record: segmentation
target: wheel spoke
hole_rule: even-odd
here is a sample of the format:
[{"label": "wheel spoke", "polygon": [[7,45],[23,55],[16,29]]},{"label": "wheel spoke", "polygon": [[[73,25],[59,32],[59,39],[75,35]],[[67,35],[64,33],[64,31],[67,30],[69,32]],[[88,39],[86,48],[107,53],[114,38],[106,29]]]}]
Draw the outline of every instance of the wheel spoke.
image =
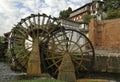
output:
[{"label": "wheel spoke", "polygon": [[70,50],[71,52],[74,48],[76,43],[78,43],[78,42],[82,36],[83,35],[80,35],[76,42],[75,42]]},{"label": "wheel spoke", "polygon": [[29,28],[31,29],[28,31],[32,32],[32,36],[33,34],[32,38],[35,38],[36,36],[35,37],[34,26],[32,25],[31,24]]},{"label": "wheel spoke", "polygon": [[73,30],[72,33],[70,37],[70,38],[69,42],[70,40],[69,47],[69,51],[70,49],[71,43],[73,36]]},{"label": "wheel spoke", "polygon": [[54,63],[50,65],[47,69],[48,69],[54,66],[55,65],[57,67],[56,65],[58,65],[56,64],[62,61],[62,59],[60,59],[58,60]]},{"label": "wheel spoke", "polygon": [[58,43],[61,47],[63,49],[64,51],[64,49],[61,43],[58,39],[56,35],[53,36],[56,38],[56,39]]},{"label": "wheel spoke", "polygon": [[25,51],[26,51],[31,48],[33,47],[27,47],[29,48],[24,49],[26,48],[20,50],[18,53],[17,51],[17,55],[19,55],[20,51],[21,53]]},{"label": "wheel spoke", "polygon": [[[21,57],[23,58],[19,58],[20,60],[19,63],[21,63],[25,61],[27,59],[25,58],[29,56],[28,55],[32,52],[29,52],[29,53],[25,55],[25,54]],[[18,59],[18,58],[17,58],[17,59]]]},{"label": "wheel spoke", "polygon": [[30,19],[32,17],[28,17],[29,24],[32,25],[33,25]]},{"label": "wheel spoke", "polygon": [[77,48],[72,51],[76,51],[80,49],[78,46]]},{"label": "wheel spoke", "polygon": [[42,23],[43,26],[45,21],[45,16],[43,16]]},{"label": "wheel spoke", "polygon": [[[55,49],[60,51],[63,52],[64,51],[62,47],[61,49],[61,45],[60,47],[59,44],[54,44],[58,41],[53,41],[55,42],[51,43],[52,44],[48,46],[52,46],[56,48]],[[62,42],[61,40],[60,45]],[[59,41],[60,41],[60,40],[59,39]]]},{"label": "wheel spoke", "polygon": [[26,36],[24,32],[20,30],[20,27],[19,29],[17,28],[15,29],[14,30],[21,34],[25,37]]},{"label": "wheel spoke", "polygon": [[89,54],[89,53],[94,51],[91,50],[85,50],[81,53],[85,54]]},{"label": "wheel spoke", "polygon": [[81,48],[87,45],[88,44],[90,43],[88,42],[87,42],[80,46]]},{"label": "wheel spoke", "polygon": [[68,39],[67,34],[63,29],[62,31],[63,35],[62,36],[64,37],[63,41],[65,45],[66,49],[67,51],[68,49],[68,45],[69,37]]},{"label": "wheel spoke", "polygon": [[33,42],[33,41],[28,38],[27,39],[28,41]]},{"label": "wheel spoke", "polygon": [[36,18],[36,24],[39,29],[40,26],[40,18],[39,14]]},{"label": "wheel spoke", "polygon": [[83,68],[85,70],[89,70],[83,65],[80,66],[82,67],[81,70]]},{"label": "wheel spoke", "polygon": [[50,23],[50,17],[49,15],[47,22],[46,21],[46,26],[47,28]]},{"label": "wheel spoke", "polygon": [[56,56],[58,57],[53,57],[45,58],[45,60],[57,59],[64,57],[62,56]]},{"label": "wheel spoke", "polygon": [[19,40],[24,39],[26,39],[22,36],[17,35],[12,37],[12,38],[16,39],[21,39]]},{"label": "wheel spoke", "polygon": [[54,77],[57,73],[58,71],[58,70],[57,68],[53,74]]},{"label": "wheel spoke", "polygon": [[32,14],[34,24],[36,27],[36,21],[35,16],[36,15]]},{"label": "wheel spoke", "polygon": [[44,28],[40,30],[42,31],[39,35],[39,43],[42,43],[48,36],[49,35],[48,32],[45,31]]},{"label": "wheel spoke", "polygon": [[23,23],[25,24],[28,29],[29,27],[26,21],[24,20],[26,19],[20,19],[25,22]]},{"label": "wheel spoke", "polygon": [[[73,60],[75,64],[76,63],[78,66],[79,67],[82,69],[83,67],[85,69],[83,70],[88,70],[83,64],[82,66],[82,62],[80,63],[79,63],[75,60]],[[81,68],[81,67],[82,67],[82,68]]]}]

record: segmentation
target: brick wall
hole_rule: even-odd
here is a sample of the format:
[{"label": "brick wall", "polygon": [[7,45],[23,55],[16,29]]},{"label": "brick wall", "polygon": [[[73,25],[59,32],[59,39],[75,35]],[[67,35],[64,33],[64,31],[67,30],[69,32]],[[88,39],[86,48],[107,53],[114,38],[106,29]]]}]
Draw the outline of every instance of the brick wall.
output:
[{"label": "brick wall", "polygon": [[89,37],[93,44],[95,48],[110,49],[120,49],[120,19],[105,20],[99,21],[94,20],[96,19],[91,19],[91,22],[89,24]]}]

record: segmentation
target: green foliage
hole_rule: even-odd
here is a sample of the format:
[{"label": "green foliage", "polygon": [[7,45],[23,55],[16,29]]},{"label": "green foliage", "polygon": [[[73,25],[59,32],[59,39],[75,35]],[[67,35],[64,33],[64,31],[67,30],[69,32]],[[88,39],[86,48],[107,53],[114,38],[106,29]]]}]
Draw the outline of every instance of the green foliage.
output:
[{"label": "green foliage", "polygon": [[106,14],[106,18],[104,19],[109,19],[120,18],[120,0],[104,0],[105,4],[105,10],[107,13]]},{"label": "green foliage", "polygon": [[105,4],[105,8],[107,11],[118,10],[120,9],[120,0],[104,0]]},{"label": "green foliage", "polygon": [[120,10],[112,10],[114,11],[109,11],[108,10],[107,15],[106,19],[109,19],[120,18]]},{"label": "green foliage", "polygon": [[3,39],[4,41],[4,37],[2,36],[0,36],[0,47],[2,44]]},{"label": "green foliage", "polygon": [[69,18],[67,17],[69,17],[71,12],[72,12],[72,9],[70,7],[66,10],[60,11],[59,15],[59,19]]},{"label": "green foliage", "polygon": [[4,54],[5,54],[4,50],[4,46],[3,42],[4,38],[3,36],[0,36],[0,58],[4,58]]},{"label": "green foliage", "polygon": [[7,49],[7,53],[6,51],[5,55],[7,58],[11,58],[12,54],[10,50],[11,49]]},{"label": "green foliage", "polygon": [[92,18],[95,18],[97,16],[93,15],[84,15],[82,18],[84,22],[90,22],[91,17]]}]

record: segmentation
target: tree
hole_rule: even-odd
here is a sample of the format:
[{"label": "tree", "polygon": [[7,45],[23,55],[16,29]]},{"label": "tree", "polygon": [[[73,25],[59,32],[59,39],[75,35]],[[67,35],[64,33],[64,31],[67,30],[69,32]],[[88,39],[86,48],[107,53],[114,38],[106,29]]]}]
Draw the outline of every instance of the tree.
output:
[{"label": "tree", "polygon": [[106,18],[104,19],[110,19],[119,18],[120,16],[120,0],[104,0],[105,8],[104,10],[106,11]]},{"label": "tree", "polygon": [[93,15],[84,15],[82,18],[84,22],[88,22],[89,23],[91,18],[95,18],[97,16]]},{"label": "tree", "polygon": [[4,38],[3,36],[0,36],[0,58],[3,58],[5,54],[5,51],[3,50],[5,50],[3,42]]},{"label": "tree", "polygon": [[0,44],[1,46],[4,39],[4,37],[2,36],[0,36]]},{"label": "tree", "polygon": [[104,0],[105,8],[106,11],[112,11],[117,9],[118,11],[120,8],[120,0]]},{"label": "tree", "polygon": [[60,11],[59,15],[59,19],[69,18],[67,17],[69,17],[71,12],[72,12],[72,8],[70,7],[66,10],[64,10]]},{"label": "tree", "polygon": [[107,11],[107,15],[106,19],[109,19],[120,18],[120,10],[114,10],[112,11]]}]

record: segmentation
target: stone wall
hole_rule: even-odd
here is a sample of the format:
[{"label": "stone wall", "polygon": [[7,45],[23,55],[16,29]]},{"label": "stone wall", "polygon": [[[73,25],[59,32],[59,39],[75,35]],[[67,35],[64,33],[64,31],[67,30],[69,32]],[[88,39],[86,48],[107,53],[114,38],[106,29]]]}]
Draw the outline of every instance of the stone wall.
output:
[{"label": "stone wall", "polygon": [[116,53],[109,51],[110,52],[103,50],[99,50],[97,51],[96,49],[95,63],[94,67],[94,71],[99,72],[103,72],[116,73],[120,73],[120,53]]},{"label": "stone wall", "polygon": [[120,17],[119,19],[106,20],[98,21],[94,20],[96,19],[91,19],[90,23],[89,24],[89,38],[91,41],[95,49],[95,60],[94,71],[101,72],[107,72],[116,73],[120,73]]},{"label": "stone wall", "polygon": [[93,18],[89,24],[89,37],[93,44],[95,48],[110,49],[120,49],[120,19],[116,19],[108,20],[97,21],[94,19]]}]

